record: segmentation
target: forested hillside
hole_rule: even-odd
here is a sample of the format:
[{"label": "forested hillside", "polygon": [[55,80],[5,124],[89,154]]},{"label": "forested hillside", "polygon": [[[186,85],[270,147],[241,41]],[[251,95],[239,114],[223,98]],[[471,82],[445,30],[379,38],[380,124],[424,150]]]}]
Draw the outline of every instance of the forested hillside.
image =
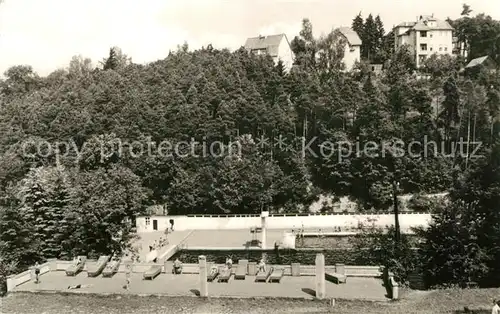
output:
[{"label": "forested hillside", "polygon": [[[345,41],[336,30],[321,38],[312,38],[312,24],[305,19],[303,31],[292,43],[297,62],[289,73],[269,57],[250,55],[243,49],[233,52],[206,47],[192,52],[186,44],[162,59],[145,65],[135,64],[119,48],[112,48],[100,65],[82,57],[74,57],[67,68],[57,70],[45,77],[38,76],[28,64],[10,67],[0,85],[0,172],[2,253],[12,252],[9,258],[27,265],[40,257],[68,256],[82,252],[102,253],[122,249],[127,242],[133,217],[143,213],[148,205],[166,204],[170,214],[259,213],[263,208],[272,211],[300,211],[320,194],[351,197],[364,210],[383,210],[391,207],[394,182],[399,182],[399,193],[430,193],[447,191],[455,180],[465,174],[499,137],[500,78],[495,74],[480,68],[472,72],[459,72],[466,60],[450,57],[430,58],[422,70],[429,78],[419,80],[407,47],[396,51],[370,52],[364,48],[363,53],[377,55],[385,64],[384,73],[375,76],[363,62],[356,71],[345,72],[342,60]],[[464,19],[458,21],[464,31],[463,38],[475,38],[484,33],[466,23]],[[165,145],[194,141],[202,144],[193,146],[184,145],[182,152],[165,153]],[[238,147],[238,154],[229,154],[229,147]],[[467,19],[475,23],[485,16]]]}]

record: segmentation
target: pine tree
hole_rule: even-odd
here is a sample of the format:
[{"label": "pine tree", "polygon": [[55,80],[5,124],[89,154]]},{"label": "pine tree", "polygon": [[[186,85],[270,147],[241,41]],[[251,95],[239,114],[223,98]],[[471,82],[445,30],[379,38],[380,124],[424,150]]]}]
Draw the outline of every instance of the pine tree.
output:
[{"label": "pine tree", "polygon": [[34,237],[42,243],[40,250],[41,255],[47,258],[59,257],[61,253],[61,243],[66,236],[62,222],[64,217],[68,200],[68,192],[63,179],[63,172],[55,168],[46,168],[42,167],[33,169],[28,174],[23,183],[24,201],[22,205],[22,210],[23,220],[28,224],[33,225]]},{"label": "pine tree", "polygon": [[371,13],[365,20],[364,29],[362,40],[362,53],[365,59],[370,62],[375,57],[377,46],[378,28]]},{"label": "pine tree", "polygon": [[[441,120],[441,125],[444,126],[445,134],[445,140],[450,141],[452,136],[451,132],[457,124],[460,128],[460,114],[459,110],[460,102],[460,93],[456,82],[453,77],[449,77],[444,84],[443,89],[445,98],[442,104],[443,110],[440,114]],[[457,138],[459,137],[457,133]]]},{"label": "pine tree", "polygon": [[62,169],[52,168],[53,173],[51,189],[49,192],[50,198],[50,203],[45,214],[47,225],[45,230],[48,236],[44,244],[45,248],[43,251],[44,256],[49,257],[58,257],[61,255],[63,246],[62,245],[63,241],[69,237],[70,233],[68,229],[69,226],[63,223],[67,214],[69,201],[69,192],[65,176],[65,174]]},{"label": "pine tree", "polygon": [[116,50],[113,46],[113,48],[110,48],[108,57],[105,61],[103,69],[106,70],[110,69],[115,70],[118,66],[118,59]]},{"label": "pine tree", "polygon": [[33,225],[35,238],[43,242],[46,238],[44,229],[45,223],[43,218],[44,212],[47,208],[48,202],[48,196],[45,192],[39,178],[39,174],[42,168],[36,168],[31,170],[23,181],[22,191],[24,195],[24,201],[22,205],[22,211],[24,220],[29,224]]},{"label": "pine tree", "polygon": [[361,39],[363,39],[364,29],[364,21],[360,12],[353,20],[351,28],[356,32]]},{"label": "pine tree", "polygon": [[14,191],[7,191],[6,195],[1,199],[0,206],[0,257],[2,257],[2,262],[9,264],[15,263],[17,269],[23,269],[28,266],[33,264],[41,259],[39,250],[40,240],[34,236],[34,230],[33,226],[25,221],[20,208],[20,200],[13,195]]},{"label": "pine tree", "polygon": [[379,15],[377,15],[375,19],[376,31],[376,35],[374,39],[375,42],[374,59],[373,61],[377,63],[383,63],[388,57],[389,56],[385,55],[384,46],[385,32],[383,23]]},{"label": "pine tree", "polygon": [[276,70],[277,74],[281,77],[284,77],[286,72],[285,69],[285,68],[284,64],[282,60],[279,60],[276,66]]}]

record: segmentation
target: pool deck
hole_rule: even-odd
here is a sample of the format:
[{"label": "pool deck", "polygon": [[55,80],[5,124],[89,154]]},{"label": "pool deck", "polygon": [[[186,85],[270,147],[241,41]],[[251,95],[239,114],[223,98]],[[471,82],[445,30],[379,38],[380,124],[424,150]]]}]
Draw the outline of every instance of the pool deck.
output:
[{"label": "pool deck", "polygon": [[[117,273],[111,278],[104,278],[100,276],[93,278],[87,277],[87,273],[83,272],[75,277],[67,277],[64,271],[52,271],[42,275],[38,284],[30,281],[15,287],[13,292],[55,292],[113,294],[161,295],[172,296],[195,296],[199,288],[199,275],[193,274],[176,275],[163,273],[153,280],[143,280],[143,273],[132,273],[130,290],[123,289],[127,279],[125,273]],[[256,283],[254,276],[247,276],[245,280],[236,280],[232,279],[227,283],[208,283],[209,296],[220,297],[263,297],[310,298],[314,297],[315,281],[315,276],[305,276],[297,277],[285,276],[280,283]],[[174,252],[179,245],[185,248],[206,248],[210,249],[223,248],[242,249],[247,248],[252,239],[261,239],[261,234],[252,235],[249,230],[193,230],[189,231],[174,231],[168,235],[168,244],[159,250],[159,257],[169,252]],[[353,299],[359,299],[375,301],[386,301],[386,291],[380,279],[374,278],[367,278],[349,277],[346,284],[339,285],[326,281],[326,298]],[[140,233],[139,238],[133,245],[139,248],[140,261],[145,261],[145,257],[149,252],[149,246],[155,241],[165,237],[163,232]],[[281,241],[284,232],[289,230],[280,230],[272,229],[267,231],[267,249],[273,249],[275,241]],[[80,284],[91,286],[79,289],[68,289],[68,286]]]},{"label": "pool deck", "polygon": [[[216,247],[239,248],[245,248],[249,246],[250,242],[253,238],[260,240],[262,235],[260,233],[252,235],[249,230],[243,229],[238,230],[195,230],[182,242],[187,248],[194,247]],[[286,230],[279,230],[273,229],[271,230],[267,230],[267,243],[266,247],[269,249],[274,249],[274,242],[282,240],[283,234]]]},{"label": "pool deck", "polygon": [[[199,288],[199,275],[182,274],[184,275],[161,274],[153,280],[143,280],[141,273],[131,273],[131,282],[129,291],[124,289],[126,278],[125,273],[117,273],[111,278],[104,278],[100,276],[90,279],[84,271],[75,277],[67,277],[64,271],[53,271],[40,276],[40,283],[36,284],[31,281],[16,287],[13,292],[35,292],[40,291],[82,293],[159,295],[174,296],[195,296]],[[208,290],[209,296],[218,297],[274,297],[297,298],[312,298],[314,294],[315,282],[315,276],[307,276],[297,277],[285,276],[280,283],[256,283],[253,276],[247,276],[245,280],[236,280],[232,277],[228,283],[208,283]],[[385,296],[386,291],[380,279],[349,277],[346,284],[339,285],[326,281],[326,294],[327,298],[358,299],[377,301],[383,301],[388,300]],[[68,286],[79,284],[92,286],[79,289],[68,289]]]}]

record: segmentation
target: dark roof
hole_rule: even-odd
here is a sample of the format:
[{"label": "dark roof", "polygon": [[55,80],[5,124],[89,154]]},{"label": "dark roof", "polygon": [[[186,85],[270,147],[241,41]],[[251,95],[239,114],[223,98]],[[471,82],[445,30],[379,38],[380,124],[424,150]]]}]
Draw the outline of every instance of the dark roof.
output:
[{"label": "dark roof", "polygon": [[487,56],[483,56],[483,57],[476,58],[470,61],[465,68],[471,68],[480,65],[485,64],[485,62],[487,62],[491,64],[494,64],[494,61]]},{"label": "dark roof", "polygon": [[282,40],[288,41],[285,34],[277,34],[279,35],[260,36],[247,39],[244,46],[246,50],[251,51],[257,50],[266,49],[268,54],[272,56],[278,56],[278,49],[280,44]]},{"label": "dark roof", "polygon": [[399,24],[395,27],[412,27],[417,23],[415,22],[403,22]]},{"label": "dark roof", "polygon": [[347,40],[350,45],[353,46],[358,46],[362,45],[362,42],[358,34],[352,29],[348,27],[340,27],[338,29]]}]

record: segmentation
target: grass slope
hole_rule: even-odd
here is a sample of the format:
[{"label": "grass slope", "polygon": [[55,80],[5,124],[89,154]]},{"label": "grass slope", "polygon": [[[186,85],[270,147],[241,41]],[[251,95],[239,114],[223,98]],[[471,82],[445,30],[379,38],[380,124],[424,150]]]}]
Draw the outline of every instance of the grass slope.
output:
[{"label": "grass slope", "polygon": [[193,297],[150,297],[128,296],[101,296],[81,294],[14,293],[2,299],[0,312],[14,314],[45,314],[66,313],[71,314],[96,313],[124,314],[133,313],[143,314],[162,313],[286,313],[341,313],[345,314],[356,313],[394,314],[407,313],[435,314],[444,313],[464,313],[464,307],[468,307],[473,313],[480,314],[491,313],[491,303],[493,298],[500,298],[500,289],[471,289],[469,290],[440,290],[424,292],[412,291],[407,293],[404,299],[394,302],[376,302],[337,300],[334,308],[330,307],[328,302],[285,299],[229,299],[215,298],[205,299]]}]

